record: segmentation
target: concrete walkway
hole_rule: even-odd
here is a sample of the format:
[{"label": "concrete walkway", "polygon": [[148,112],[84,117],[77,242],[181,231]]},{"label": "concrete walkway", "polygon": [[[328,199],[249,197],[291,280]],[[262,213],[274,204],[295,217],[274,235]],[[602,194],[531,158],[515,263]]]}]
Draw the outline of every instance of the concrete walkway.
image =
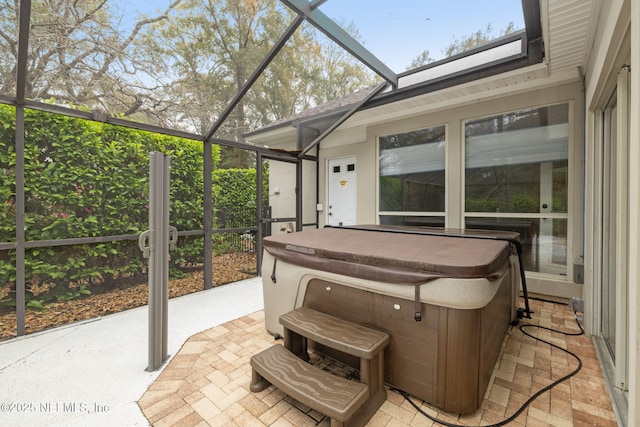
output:
[{"label": "concrete walkway", "polygon": [[[0,343],[0,426],[145,426],[150,425],[136,403],[162,371],[145,372],[148,362],[148,311],[146,306],[116,314],[14,339]],[[184,342],[194,334],[232,320],[263,309],[261,278],[253,278],[194,294],[170,300],[168,350],[170,357],[177,354]]]}]

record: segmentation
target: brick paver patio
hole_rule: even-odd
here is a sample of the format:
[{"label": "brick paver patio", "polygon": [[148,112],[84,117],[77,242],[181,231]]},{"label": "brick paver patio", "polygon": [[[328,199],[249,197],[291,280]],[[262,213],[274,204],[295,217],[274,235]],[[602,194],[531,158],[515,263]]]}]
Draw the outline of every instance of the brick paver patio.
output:
[{"label": "brick paver patio", "polygon": [[[274,344],[274,338],[265,331],[263,310],[197,334],[188,339],[138,403],[152,426],[330,426],[330,419],[298,403],[273,387],[258,393],[250,393],[249,388],[251,377],[250,356]],[[470,426],[497,424],[515,413],[529,397],[550,383],[575,369],[577,362],[564,352],[524,335],[518,327],[511,327],[506,336],[481,408],[473,414],[462,416],[444,412],[415,398],[410,398],[423,412],[449,423]],[[577,354],[584,363],[579,373],[536,398],[509,426],[618,426],[592,341],[589,337],[565,335],[536,328],[527,328],[530,333]],[[403,395],[388,389],[387,400],[370,421],[367,426],[440,426],[422,414]],[[579,332],[573,313],[565,305],[532,299],[533,320],[524,319],[523,323],[535,324],[569,332]]]}]

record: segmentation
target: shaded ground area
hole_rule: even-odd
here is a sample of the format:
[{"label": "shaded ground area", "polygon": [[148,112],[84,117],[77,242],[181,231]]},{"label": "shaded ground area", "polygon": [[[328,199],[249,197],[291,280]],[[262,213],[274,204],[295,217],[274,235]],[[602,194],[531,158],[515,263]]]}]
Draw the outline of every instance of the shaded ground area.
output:
[{"label": "shaded ground area", "polygon": [[[148,285],[146,278],[142,278],[138,283],[131,283],[104,293],[94,292],[86,297],[65,302],[53,303],[47,306],[47,311],[26,310],[26,330],[27,334],[74,322],[99,317],[148,304]],[[217,286],[256,276],[256,258],[254,253],[230,253],[218,256],[213,259],[213,285]],[[172,298],[201,291],[203,290],[203,271],[198,269],[185,278],[170,280],[169,285],[169,297]],[[15,313],[11,312],[0,316],[0,340],[16,337],[16,324]]]}]

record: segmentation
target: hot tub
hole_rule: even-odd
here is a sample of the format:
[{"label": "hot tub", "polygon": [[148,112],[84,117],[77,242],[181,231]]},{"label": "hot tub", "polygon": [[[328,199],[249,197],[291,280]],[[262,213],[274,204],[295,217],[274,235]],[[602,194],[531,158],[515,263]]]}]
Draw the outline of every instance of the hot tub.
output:
[{"label": "hot tub", "polygon": [[[278,320],[281,315],[301,306],[306,306],[366,326],[388,332],[391,341],[385,352],[385,382],[445,410],[462,414],[473,412],[480,406],[508,326],[517,316],[516,299],[520,284],[517,261],[509,241],[493,239],[493,235],[475,231],[473,235],[425,233],[424,229],[381,226],[352,227],[315,229],[265,238],[262,271],[266,330],[275,335],[281,335],[284,331]],[[330,355],[357,367],[356,362],[341,354]],[[512,240],[518,233],[500,233]]]}]

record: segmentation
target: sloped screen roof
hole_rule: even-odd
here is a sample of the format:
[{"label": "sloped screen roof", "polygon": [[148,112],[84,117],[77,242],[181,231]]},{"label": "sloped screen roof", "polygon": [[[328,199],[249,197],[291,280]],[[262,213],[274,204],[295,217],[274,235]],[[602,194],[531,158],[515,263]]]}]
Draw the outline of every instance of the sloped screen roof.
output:
[{"label": "sloped screen roof", "polygon": [[[240,141],[246,133],[381,81],[379,72],[334,42],[335,38],[313,25],[308,15],[296,25],[297,15],[290,1],[264,0],[174,0],[154,1],[104,0],[68,1],[24,0],[0,4],[0,101],[25,105],[93,119],[206,139],[212,136]],[[441,57],[443,46],[457,42],[456,38],[492,28],[496,37],[511,21],[516,29],[523,26],[520,1],[503,1],[486,6],[481,2],[451,2],[436,5],[418,0],[400,4],[386,1],[351,2],[313,0],[308,6],[336,21],[363,51],[375,55],[396,74],[405,70],[415,58],[428,51],[430,56],[421,58],[423,64]],[[29,18],[28,32],[25,24],[19,32],[20,15]],[[19,62],[20,43],[29,45]],[[479,3],[484,6],[472,10],[468,8]],[[294,2],[307,5],[307,0]]]}]

